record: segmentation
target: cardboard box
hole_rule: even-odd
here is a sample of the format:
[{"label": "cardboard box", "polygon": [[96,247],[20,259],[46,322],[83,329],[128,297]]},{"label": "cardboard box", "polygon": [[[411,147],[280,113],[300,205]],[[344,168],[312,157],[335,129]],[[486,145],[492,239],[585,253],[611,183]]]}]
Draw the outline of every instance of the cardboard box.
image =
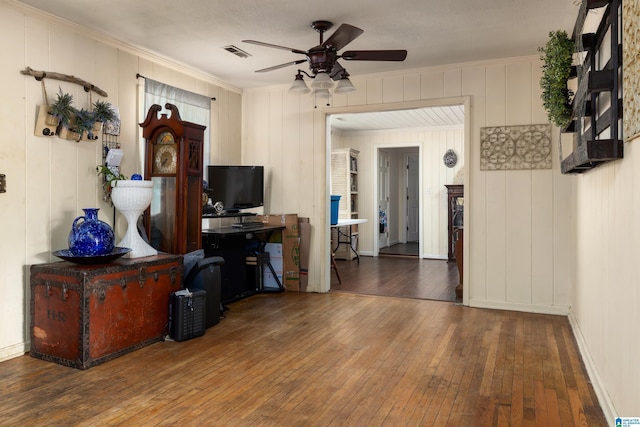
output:
[{"label": "cardboard box", "polygon": [[[272,266],[275,271],[280,283],[282,283],[283,264],[282,245],[281,243],[267,243],[265,246],[265,252],[269,252],[269,259]],[[263,287],[267,289],[278,289],[277,283],[271,271],[267,265],[262,265],[263,273]]]},{"label": "cardboard box", "polygon": [[[300,291],[300,247],[298,222],[298,218],[297,214],[270,214],[268,215],[258,215],[255,220],[271,225],[281,225],[285,226],[281,234],[283,261],[282,283],[287,291]],[[273,233],[271,242],[277,243],[278,233]]]},{"label": "cardboard box", "polygon": [[310,256],[310,248],[311,226],[308,218],[300,217],[298,221],[300,248],[300,265],[299,269],[300,273],[300,291],[306,291],[308,284],[308,272]]}]

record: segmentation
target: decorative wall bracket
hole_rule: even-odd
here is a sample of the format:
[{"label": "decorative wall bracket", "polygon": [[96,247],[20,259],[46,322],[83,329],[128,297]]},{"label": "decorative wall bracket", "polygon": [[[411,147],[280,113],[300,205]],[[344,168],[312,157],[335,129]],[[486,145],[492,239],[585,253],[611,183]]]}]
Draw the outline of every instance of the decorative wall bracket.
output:
[{"label": "decorative wall bracket", "polygon": [[64,74],[53,72],[37,71],[28,67],[23,70],[21,70],[21,74],[26,75],[33,76],[36,80],[40,81],[45,78],[69,82],[77,84],[83,87],[86,93],[92,91],[103,97],[108,97],[108,94],[103,90],[96,86],[91,83],[71,75]]},{"label": "decorative wall bracket", "polygon": [[[568,126],[560,131],[574,134],[572,152],[561,161],[561,173],[566,174],[583,173],[603,163],[623,158],[623,140],[620,134],[623,112],[620,83],[622,72],[622,60],[623,47],[619,40],[619,30],[621,18],[619,10],[622,0],[582,0],[579,14],[574,27],[572,38],[576,45],[576,56],[580,59],[576,69],[577,88],[572,103],[573,116]],[[585,33],[585,22],[588,14],[598,8],[604,8],[595,33]]]}]

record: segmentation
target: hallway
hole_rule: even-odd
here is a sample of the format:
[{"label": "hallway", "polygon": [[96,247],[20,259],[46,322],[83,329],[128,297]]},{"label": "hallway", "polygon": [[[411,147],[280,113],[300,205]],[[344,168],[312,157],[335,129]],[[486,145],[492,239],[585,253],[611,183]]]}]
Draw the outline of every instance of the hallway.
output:
[{"label": "hallway", "polygon": [[339,284],[335,271],[331,270],[331,291],[337,291],[373,295],[462,302],[455,297],[455,288],[459,282],[459,276],[456,264],[441,260],[420,259],[416,257],[400,255],[401,256],[383,256],[375,257],[361,256],[359,265],[356,260],[350,261],[336,259],[336,264],[342,283]]},{"label": "hallway", "polygon": [[390,255],[399,256],[406,256],[419,257],[419,242],[409,242],[407,243],[400,243],[392,245],[388,247],[380,248],[379,253],[380,256]]}]

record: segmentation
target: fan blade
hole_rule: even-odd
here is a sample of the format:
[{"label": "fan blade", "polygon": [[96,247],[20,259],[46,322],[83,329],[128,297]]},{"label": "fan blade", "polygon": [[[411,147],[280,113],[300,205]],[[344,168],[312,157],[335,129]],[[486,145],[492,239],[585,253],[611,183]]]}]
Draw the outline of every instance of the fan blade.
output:
[{"label": "fan blade", "polygon": [[328,47],[332,47],[336,50],[340,50],[363,33],[363,30],[349,24],[342,24],[321,46]]},{"label": "fan blade", "polygon": [[261,46],[268,47],[285,50],[290,51],[294,53],[301,54],[306,54],[308,52],[292,48],[281,46],[263,42],[252,40],[241,40],[246,43],[253,44]]},{"label": "fan blade", "polygon": [[345,52],[341,55],[342,59],[349,60],[378,61],[405,61],[407,54],[407,50],[359,50],[357,51],[349,51]]},{"label": "fan blade", "polygon": [[292,65],[299,64],[303,62],[306,62],[306,59],[301,59],[303,60],[298,60],[278,65],[258,70],[255,71],[258,72],[266,72],[271,71],[282,68]]}]

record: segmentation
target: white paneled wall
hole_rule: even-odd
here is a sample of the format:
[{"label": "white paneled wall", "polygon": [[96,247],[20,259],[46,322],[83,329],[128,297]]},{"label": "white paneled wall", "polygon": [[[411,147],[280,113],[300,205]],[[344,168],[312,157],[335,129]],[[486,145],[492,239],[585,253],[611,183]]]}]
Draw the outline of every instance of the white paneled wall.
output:
[{"label": "white paneled wall", "polygon": [[[605,164],[576,178],[576,275],[575,290],[571,292],[572,320],[580,333],[578,342],[583,344],[583,353],[592,366],[591,378],[597,383],[604,384],[607,389],[599,391],[608,398],[602,403],[606,413],[615,416],[630,413],[640,413],[640,370],[637,356],[640,352],[638,328],[640,324],[640,264],[638,254],[640,246],[640,226],[637,221],[640,210],[640,137],[624,145],[624,159]],[[615,404],[603,405],[608,399]]]},{"label": "white paneled wall", "polygon": [[[367,254],[375,253],[374,244],[378,231],[377,192],[377,177],[373,175],[378,170],[372,165],[377,159],[377,149],[398,149],[402,147],[413,147],[419,150],[422,166],[421,203],[422,216],[421,257],[447,259],[447,199],[446,184],[452,184],[456,174],[464,165],[464,137],[462,127],[450,128],[412,129],[392,131],[346,132],[332,135],[333,148],[354,148],[360,151],[359,194],[361,217],[369,219],[370,223],[366,227],[360,226],[359,247],[361,252]],[[447,168],[443,162],[443,156],[447,149],[453,149],[458,155],[458,164],[453,168]],[[398,189],[391,190],[391,197],[398,196]],[[404,175],[400,176],[400,185],[404,184]],[[406,172],[400,169],[401,174]],[[365,168],[367,163],[371,166]]]},{"label": "white paneled wall", "polygon": [[[313,229],[311,265],[309,271],[309,290],[324,291],[329,290],[328,261],[328,194],[327,185],[328,151],[325,119],[328,114],[337,113],[413,108],[420,106],[467,103],[467,121],[463,130],[464,147],[459,148],[466,168],[465,207],[465,302],[472,305],[554,313],[568,313],[570,288],[574,278],[569,267],[573,261],[572,224],[572,178],[560,175],[557,154],[558,133],[554,134],[554,166],[552,170],[534,171],[479,171],[479,133],[482,126],[524,125],[548,122],[541,105],[539,88],[540,58],[532,56],[495,61],[455,65],[353,78],[357,91],[347,95],[335,96],[331,108],[313,108],[313,98],[308,95],[289,95],[285,85],[248,90],[243,97],[243,154],[261,152],[282,185],[271,189],[271,212],[292,211],[310,217]],[[360,149],[359,175],[374,177],[375,147],[390,145],[422,145],[421,154],[424,165],[428,165],[427,159],[441,159],[450,136],[434,135],[439,144],[425,142],[429,139],[415,130],[407,130],[400,143],[384,133],[353,137],[347,143],[343,137],[339,144]],[[439,166],[423,173],[423,230],[442,228],[442,218],[427,224],[426,214],[442,215],[446,212],[442,186],[452,180],[451,172]],[[445,253],[444,237],[434,242],[424,236],[423,254]],[[372,183],[369,193],[360,195],[360,205],[372,207],[366,216],[376,219],[374,198],[375,187]],[[373,249],[376,220],[368,224],[371,233],[361,234],[360,247],[365,251]],[[299,108],[288,108],[286,114],[271,110],[272,98],[288,100]],[[314,196],[301,204],[296,188],[290,189],[283,183],[296,183],[297,190]],[[285,164],[313,161],[313,168],[299,169],[281,166]],[[295,159],[296,150],[282,151],[281,144],[307,151]],[[274,128],[299,129],[298,133],[275,132]]]},{"label": "white paneled wall", "polygon": [[[240,163],[241,93],[233,88],[220,85],[212,78],[132,49],[34,11],[0,1],[0,38],[6,42],[0,44],[0,90],[4,96],[0,108],[0,130],[4,141],[0,146],[0,172],[7,176],[7,192],[0,194],[0,235],[3,239],[0,248],[0,360],[22,354],[28,349],[29,331],[29,265],[40,263],[58,261],[50,252],[68,247],[68,235],[74,218],[83,214],[82,208],[98,207],[100,219],[114,225],[114,209],[102,200],[102,183],[94,168],[103,161],[101,141],[82,141],[78,143],[56,137],[42,137],[34,135],[37,106],[45,102],[41,83],[19,73],[24,67],[73,75],[92,83],[109,93],[106,100],[119,108],[122,121],[120,140],[124,154],[121,169],[127,176],[139,171],[138,144],[139,123],[145,114],[138,109],[136,73],[195,92],[217,98],[212,111],[211,161],[223,163]],[[75,107],[87,108],[100,97],[92,93],[92,98],[78,85],[44,78],[48,100],[54,100],[59,88],[73,95]],[[116,232],[124,233],[127,224],[119,214],[115,218]]]}]

